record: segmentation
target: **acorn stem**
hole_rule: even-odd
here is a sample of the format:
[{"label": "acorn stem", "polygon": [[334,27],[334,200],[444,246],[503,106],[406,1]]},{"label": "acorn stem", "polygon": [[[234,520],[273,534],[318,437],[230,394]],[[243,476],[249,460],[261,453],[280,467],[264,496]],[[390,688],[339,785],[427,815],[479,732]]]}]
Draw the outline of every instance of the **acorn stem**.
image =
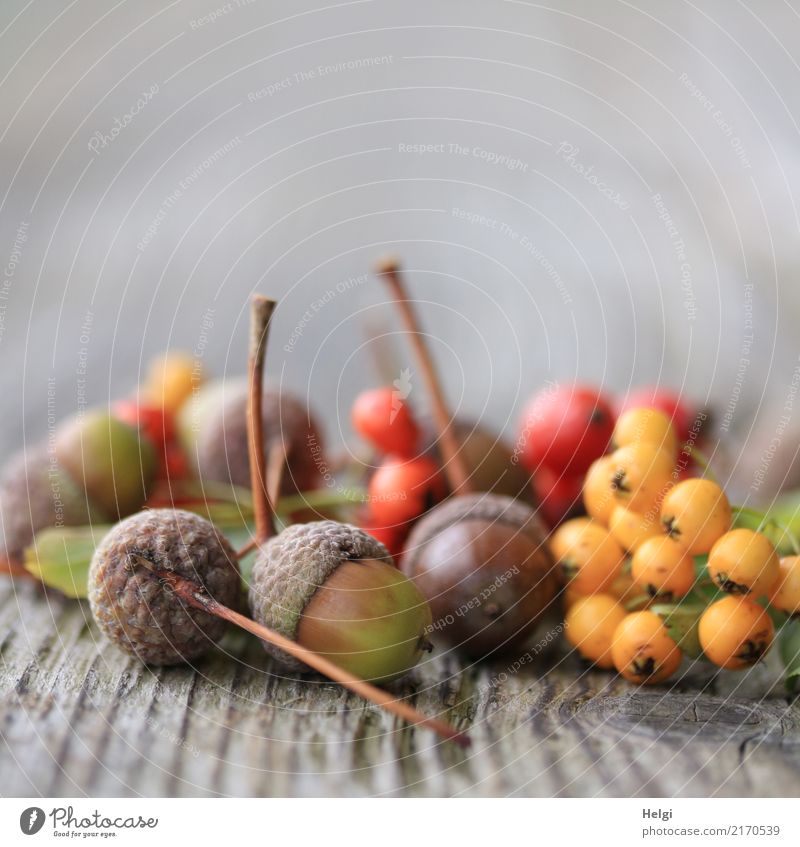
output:
[{"label": "acorn stem", "polygon": [[[266,462],[268,471],[267,473],[269,498],[270,504],[277,504],[280,498],[280,492],[286,463],[283,445],[279,442],[275,442],[270,448]],[[236,552],[237,560],[241,560],[256,549],[260,542],[258,537],[254,537]],[[274,526],[274,519],[271,524]]]},{"label": "acorn stem", "polygon": [[254,504],[257,543],[261,543],[274,535],[275,521],[273,505],[267,488],[266,475],[267,470],[264,450],[263,409],[262,405],[264,364],[270,320],[277,303],[261,295],[254,295],[252,299],[251,312],[250,341],[248,359],[248,375],[249,383],[247,417],[248,445],[252,495]]},{"label": "acorn stem", "polygon": [[284,444],[280,441],[276,441],[271,445],[266,458],[266,468],[267,486],[270,502],[273,504],[277,504],[280,498],[280,494],[286,467],[286,453],[284,448]]},{"label": "acorn stem", "polygon": [[399,262],[393,257],[387,257],[377,264],[375,270],[377,275],[383,277],[389,288],[406,329],[410,336],[433,406],[434,419],[437,428],[444,461],[444,471],[453,494],[466,494],[472,491],[469,475],[452,428],[451,417],[444,397],[444,393],[429,350],[399,271]]},{"label": "acorn stem", "polygon": [[241,560],[259,547],[259,543],[254,537],[252,539],[236,551],[236,556],[237,560]]},{"label": "acorn stem", "polygon": [[427,717],[406,703],[398,700],[388,693],[345,670],[329,660],[218,602],[211,597],[197,584],[168,570],[152,568],[153,574],[188,605],[225,620],[272,644],[330,679],[407,722],[427,727],[446,739],[452,740],[464,749],[471,744],[468,736],[440,720]]}]

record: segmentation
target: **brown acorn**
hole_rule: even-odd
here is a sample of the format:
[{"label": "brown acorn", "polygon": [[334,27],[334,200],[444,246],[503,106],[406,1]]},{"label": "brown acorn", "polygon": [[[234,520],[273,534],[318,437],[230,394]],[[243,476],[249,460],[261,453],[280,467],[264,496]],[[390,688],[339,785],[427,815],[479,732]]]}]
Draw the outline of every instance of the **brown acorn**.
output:
[{"label": "brown acorn", "polygon": [[[452,423],[452,430],[458,444],[463,463],[469,471],[469,483],[472,490],[480,492],[489,492],[519,499],[535,507],[536,501],[531,482],[531,476],[515,458],[513,452],[504,440],[480,424],[457,418]],[[433,443],[431,450],[437,449]]]},{"label": "brown acorn", "polygon": [[[363,530],[332,520],[290,526],[261,547],[254,566],[250,588],[250,609],[256,620],[321,655],[326,656],[362,679],[385,682],[403,676],[414,667],[429,648],[427,633],[432,620],[430,608],[417,587],[395,567],[386,548]],[[288,668],[302,671],[303,665],[269,644],[265,644],[267,651]]]},{"label": "brown acorn", "polygon": [[0,483],[0,512],[3,537],[0,543],[0,557],[18,565],[24,559],[24,551],[32,542],[36,533],[49,526],[76,526],[108,520],[109,516],[104,510],[93,503],[64,469],[54,454],[50,453],[44,444],[28,450],[22,450],[11,457],[4,469]]},{"label": "brown acorn", "polygon": [[413,344],[432,402],[444,467],[455,497],[431,510],[411,531],[403,561],[403,569],[414,581],[432,606],[434,633],[474,657],[516,649],[526,641],[555,597],[558,585],[554,561],[547,545],[545,530],[535,511],[524,503],[496,493],[475,494],[434,367],[394,259],[386,259],[376,271],[386,280]]},{"label": "brown acorn", "polygon": [[[178,421],[182,443],[200,479],[247,487],[251,480],[247,441],[248,386],[246,381],[238,379],[224,384],[220,381],[206,385],[182,407]],[[322,483],[323,453],[324,446],[316,420],[303,403],[289,392],[267,389],[262,392],[262,408],[265,451],[273,456],[275,445],[280,446],[285,459],[281,482],[281,495],[288,496],[320,487]]]},{"label": "brown acorn", "polygon": [[123,649],[147,663],[166,665],[196,660],[207,652],[228,628],[226,622],[201,610],[188,607],[153,574],[153,570],[163,570],[192,581],[208,596],[227,606],[236,606],[242,589],[236,553],[228,542],[209,521],[193,513],[169,508],[142,511],[117,523],[102,540],[96,549],[89,570],[89,601],[94,618],[105,635]]}]

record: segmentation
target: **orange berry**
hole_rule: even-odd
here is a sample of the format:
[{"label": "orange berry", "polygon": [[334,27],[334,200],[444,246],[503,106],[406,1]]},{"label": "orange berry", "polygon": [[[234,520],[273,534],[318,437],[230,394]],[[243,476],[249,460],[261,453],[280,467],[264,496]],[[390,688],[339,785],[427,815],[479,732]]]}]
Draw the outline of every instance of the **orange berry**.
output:
[{"label": "orange berry", "polygon": [[592,518],[608,526],[612,511],[617,505],[612,484],[613,472],[613,460],[611,456],[603,456],[595,461],[589,468],[583,483],[583,502],[587,512]]},{"label": "orange berry", "polygon": [[581,526],[568,528],[568,537],[558,537],[562,530],[573,522],[569,521],[555,533],[552,548],[568,584],[581,594],[588,595],[602,591],[611,585],[620,572],[624,556],[624,552],[608,531],[598,523],[590,522]]},{"label": "orange berry", "polygon": [[145,402],[176,413],[192,393],[192,391],[202,383],[202,377],[198,363],[190,354],[178,351],[165,353],[151,360],[140,394]]},{"label": "orange berry", "polygon": [[644,515],[622,506],[617,505],[612,513],[609,528],[613,536],[623,548],[630,552],[635,550],[647,539],[655,537],[663,537],[657,515],[651,514]]},{"label": "orange berry", "polygon": [[724,492],[717,483],[707,479],[689,479],[679,483],[667,493],[661,505],[661,522],[668,535],[683,545],[691,555],[707,554],[718,539],[731,528],[732,511],[728,500]]},{"label": "orange berry", "polygon": [[666,679],[676,671],[680,664],[682,656],[681,650],[672,638],[660,617],[651,611],[641,611],[629,614],[620,622],[613,636],[612,655],[614,666],[623,677],[633,682],[645,684],[655,684]]},{"label": "orange berry", "polygon": [[686,595],[696,580],[693,560],[682,546],[667,536],[660,536],[645,540],[636,550],[632,557],[631,574],[634,581],[651,596],[666,600]]},{"label": "orange berry", "polygon": [[800,614],[800,556],[789,556],[781,559],[779,565],[779,574],[770,596],[770,602],[773,607],[781,611],[791,614]]},{"label": "orange berry", "polygon": [[556,559],[562,558],[574,544],[579,537],[584,528],[595,525],[591,518],[581,517],[574,518],[561,524],[550,536],[549,543],[551,551]]},{"label": "orange berry", "polygon": [[710,551],[708,559],[708,572],[714,582],[723,590],[732,594],[748,594],[755,598],[768,594],[774,586],[780,573],[779,559],[776,550],[767,537],[750,529],[740,528],[728,532],[718,539]]},{"label": "orange berry", "polygon": [[756,663],[768,650],[774,638],[774,628],[768,613],[759,605],[748,598],[731,596],[723,598],[711,604],[704,612],[699,620],[698,629],[699,640],[705,656],[716,665],[722,668],[734,670],[745,668]]},{"label": "orange berry", "polygon": [[577,599],[566,614],[566,638],[584,658],[591,661],[601,668],[613,668],[611,646],[616,628],[626,616],[626,611],[613,596],[605,594],[597,594]]},{"label": "orange berry", "polygon": [[612,461],[610,467],[615,498],[619,504],[639,512],[645,512],[659,504],[673,485],[674,458],[656,445],[644,443],[636,443],[621,447],[611,454]]},{"label": "orange berry", "polygon": [[678,442],[675,430],[669,417],[660,410],[649,408],[640,407],[630,409],[620,415],[616,423],[613,434],[613,443],[616,448],[634,444],[653,444],[673,456],[677,453]]}]

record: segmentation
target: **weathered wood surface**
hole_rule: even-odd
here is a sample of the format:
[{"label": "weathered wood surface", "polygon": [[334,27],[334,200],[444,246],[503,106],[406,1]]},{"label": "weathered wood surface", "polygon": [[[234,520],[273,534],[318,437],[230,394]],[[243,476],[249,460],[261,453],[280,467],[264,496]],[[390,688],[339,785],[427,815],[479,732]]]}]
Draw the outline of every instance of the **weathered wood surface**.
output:
[{"label": "weathered wood surface", "polygon": [[789,703],[767,667],[744,676],[708,677],[695,670],[671,689],[634,689],[612,675],[587,670],[557,649],[545,651],[515,673],[504,660],[475,669],[446,656],[430,660],[403,689],[427,713],[440,712],[473,735],[473,748],[466,753],[437,741],[427,732],[403,726],[339,688],[321,681],[280,676],[256,643],[232,633],[222,648],[194,668],[148,669],[106,643],[93,626],[86,607],[3,579],[0,583],[0,789],[2,795],[331,796],[400,795],[423,796],[796,796],[800,791],[800,708]]}]

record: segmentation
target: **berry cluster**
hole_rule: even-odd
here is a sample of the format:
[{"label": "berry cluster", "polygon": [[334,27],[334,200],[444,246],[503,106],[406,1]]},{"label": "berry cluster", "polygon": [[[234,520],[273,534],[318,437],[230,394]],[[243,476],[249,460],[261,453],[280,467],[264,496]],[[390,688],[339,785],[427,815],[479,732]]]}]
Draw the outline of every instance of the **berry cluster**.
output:
[{"label": "berry cluster", "polygon": [[[679,395],[665,388],[644,388],[635,390],[617,404],[603,392],[589,386],[577,384],[545,387],[534,396],[524,409],[519,428],[518,440],[521,462],[533,476],[533,485],[544,519],[553,527],[581,511],[581,495],[586,474],[597,460],[606,453],[613,434],[620,438],[619,446],[635,441],[629,428],[641,425],[641,414],[627,415],[629,410],[651,409],[662,413],[673,425],[671,438],[690,443],[697,439],[704,415],[695,416]],[[642,502],[647,492],[643,492],[636,499]],[[617,423],[617,415],[621,416],[623,422]],[[664,443],[668,450],[675,446]],[[609,510],[612,501],[605,501]],[[651,437],[659,437],[655,430]]]},{"label": "berry cluster", "polygon": [[676,671],[684,654],[705,659],[723,669],[741,669],[756,663],[769,649],[776,633],[771,615],[800,613],[800,556],[780,558],[772,541],[763,531],[736,525],[740,511],[732,508],[723,489],[709,478],[682,478],[678,457],[678,438],[671,418],[654,408],[633,408],[620,415],[611,437],[612,452],[595,460],[588,469],[583,484],[583,500],[588,516],[565,522],[551,536],[551,546],[565,579],[566,637],[582,656],[602,668],[614,668],[629,681],[648,684],[664,681]]},{"label": "berry cluster", "polygon": [[422,431],[409,405],[397,389],[387,386],[363,391],[356,399],[352,408],[351,419],[354,430],[371,445],[380,457],[380,462],[370,477],[368,485],[368,504],[360,516],[359,524],[372,535],[385,544],[395,558],[400,556],[413,522],[446,496],[446,484],[439,465],[429,456],[420,453]]}]

